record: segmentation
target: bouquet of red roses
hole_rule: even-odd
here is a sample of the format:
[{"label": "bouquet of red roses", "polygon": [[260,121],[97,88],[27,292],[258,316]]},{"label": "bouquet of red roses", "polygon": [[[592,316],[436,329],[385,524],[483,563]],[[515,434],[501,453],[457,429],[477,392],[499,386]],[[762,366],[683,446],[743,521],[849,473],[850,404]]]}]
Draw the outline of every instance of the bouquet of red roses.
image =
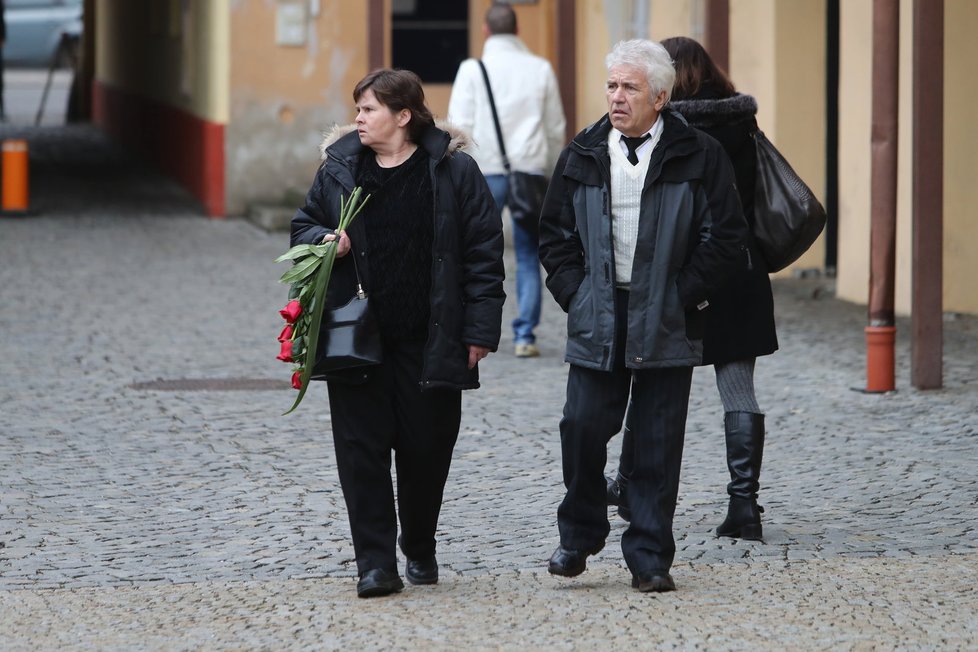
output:
[{"label": "bouquet of red roses", "polygon": [[[274,262],[294,261],[293,267],[282,275],[279,281],[290,285],[288,304],[279,312],[287,323],[278,337],[281,347],[278,359],[293,364],[292,387],[300,391],[292,406],[285,414],[292,412],[300,403],[307,389],[315,363],[326,292],[336,255],[339,238],[316,245],[304,244],[293,247]],[[335,234],[345,230],[362,209],[369,197],[362,197],[362,188],[356,187],[348,199],[341,196],[340,218]]]}]

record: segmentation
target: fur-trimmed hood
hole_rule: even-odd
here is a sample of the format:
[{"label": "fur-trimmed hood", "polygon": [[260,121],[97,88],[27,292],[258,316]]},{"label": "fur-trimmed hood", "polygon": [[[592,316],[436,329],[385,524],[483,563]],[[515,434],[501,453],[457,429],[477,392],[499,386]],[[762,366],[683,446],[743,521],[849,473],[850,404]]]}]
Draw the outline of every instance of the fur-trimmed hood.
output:
[{"label": "fur-trimmed hood", "polygon": [[[457,151],[463,150],[471,144],[471,137],[462,129],[446,121],[436,120],[435,127],[449,134],[450,140],[447,150],[447,154],[450,155]],[[356,130],[356,124],[348,124],[344,125],[336,125],[330,131],[325,133],[322,141],[320,145],[321,160],[326,160],[326,149],[342,137]]]},{"label": "fur-trimmed hood", "polygon": [[728,98],[673,100],[668,105],[681,114],[692,127],[705,128],[739,122],[754,117],[757,112],[757,103],[754,97],[744,94],[737,94]]}]

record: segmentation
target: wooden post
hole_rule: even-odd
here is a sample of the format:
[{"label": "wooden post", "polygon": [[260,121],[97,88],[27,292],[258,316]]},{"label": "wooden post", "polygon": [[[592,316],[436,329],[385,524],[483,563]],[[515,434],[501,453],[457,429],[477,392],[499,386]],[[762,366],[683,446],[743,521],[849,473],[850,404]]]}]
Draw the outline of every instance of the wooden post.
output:
[{"label": "wooden post", "polygon": [[729,0],[705,0],[704,46],[717,66],[729,75]]},{"label": "wooden post", "polygon": [[913,7],[914,32],[913,41],[913,193],[912,206],[913,220],[911,354],[911,383],[920,390],[942,388],[943,321],[943,184],[944,0],[915,0]]}]

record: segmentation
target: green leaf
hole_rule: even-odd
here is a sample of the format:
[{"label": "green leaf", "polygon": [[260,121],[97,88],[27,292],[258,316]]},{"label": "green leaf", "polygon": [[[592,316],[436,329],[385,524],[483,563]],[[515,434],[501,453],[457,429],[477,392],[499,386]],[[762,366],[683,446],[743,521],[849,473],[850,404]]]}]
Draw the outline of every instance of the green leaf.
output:
[{"label": "green leaf", "polygon": [[293,247],[284,254],[275,259],[275,263],[283,262],[287,260],[293,260],[309,254],[311,248],[315,245],[305,244],[301,244]]},{"label": "green leaf", "polygon": [[293,283],[303,278],[316,271],[317,268],[323,260],[315,256],[309,256],[296,263],[292,268],[284,273],[280,278],[280,282],[285,283]]}]

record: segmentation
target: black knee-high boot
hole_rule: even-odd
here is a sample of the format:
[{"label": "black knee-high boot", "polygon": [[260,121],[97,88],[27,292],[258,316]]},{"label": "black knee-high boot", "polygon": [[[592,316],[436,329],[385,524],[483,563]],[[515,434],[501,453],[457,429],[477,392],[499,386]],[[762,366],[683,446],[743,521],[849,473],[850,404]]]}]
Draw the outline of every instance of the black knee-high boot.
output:
[{"label": "black knee-high boot", "polygon": [[764,511],[757,503],[757,493],[759,489],[759,478],[763,453],[764,435],[764,415],[750,412],[727,412],[724,419],[728,469],[731,479],[727,489],[730,496],[726,520],[717,528],[717,536],[737,537],[752,540],[762,540],[762,529],[760,513]]}]

